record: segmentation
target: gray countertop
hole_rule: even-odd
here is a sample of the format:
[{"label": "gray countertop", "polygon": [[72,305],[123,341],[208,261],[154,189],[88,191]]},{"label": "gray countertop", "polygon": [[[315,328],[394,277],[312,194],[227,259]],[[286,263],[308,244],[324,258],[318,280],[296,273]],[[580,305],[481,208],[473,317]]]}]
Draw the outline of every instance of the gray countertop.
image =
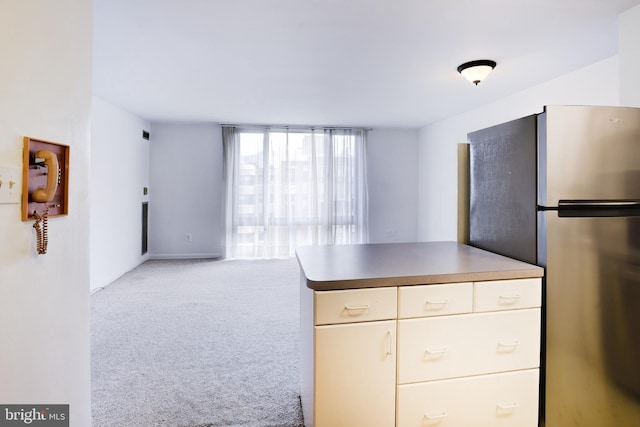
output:
[{"label": "gray countertop", "polygon": [[317,290],[353,289],[357,288],[458,282],[542,277],[544,272],[542,268],[456,242],[418,242],[408,243],[312,246],[301,247],[295,252],[309,288]]}]

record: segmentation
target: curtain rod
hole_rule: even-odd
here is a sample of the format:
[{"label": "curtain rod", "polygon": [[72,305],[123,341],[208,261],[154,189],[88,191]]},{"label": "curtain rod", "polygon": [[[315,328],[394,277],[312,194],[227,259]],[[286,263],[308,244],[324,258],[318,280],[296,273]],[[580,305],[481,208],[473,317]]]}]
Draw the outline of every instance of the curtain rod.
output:
[{"label": "curtain rod", "polygon": [[357,130],[372,131],[374,128],[370,128],[358,126],[324,126],[302,125],[278,125],[244,124],[234,124],[224,123],[219,125],[222,127],[228,127],[266,129],[281,129],[304,130],[310,129],[315,130],[315,129],[322,130]]}]

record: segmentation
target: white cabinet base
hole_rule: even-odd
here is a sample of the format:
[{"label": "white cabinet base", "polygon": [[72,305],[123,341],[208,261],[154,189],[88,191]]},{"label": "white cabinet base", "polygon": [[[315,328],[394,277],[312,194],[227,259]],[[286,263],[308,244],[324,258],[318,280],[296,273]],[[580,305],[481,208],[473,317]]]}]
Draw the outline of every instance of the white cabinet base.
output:
[{"label": "white cabinet base", "polygon": [[470,282],[420,286],[400,286],[329,291],[314,291],[306,287],[305,277],[301,274],[301,399],[306,427],[538,427],[540,338],[540,299],[541,279],[519,279],[485,282]]}]

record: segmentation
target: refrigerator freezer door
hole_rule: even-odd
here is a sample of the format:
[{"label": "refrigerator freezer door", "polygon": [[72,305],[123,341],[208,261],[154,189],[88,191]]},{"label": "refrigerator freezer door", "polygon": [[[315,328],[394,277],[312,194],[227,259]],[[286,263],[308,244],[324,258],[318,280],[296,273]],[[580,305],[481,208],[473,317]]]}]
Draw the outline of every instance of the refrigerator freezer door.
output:
[{"label": "refrigerator freezer door", "polygon": [[467,134],[470,145],[470,244],[477,247],[534,264],[536,263],[536,116],[530,116]]},{"label": "refrigerator freezer door", "polygon": [[538,115],[538,175],[539,185],[538,204],[542,206],[558,206],[559,200],[586,199],[640,199],[640,108],[589,106],[547,106],[544,113]]},{"label": "refrigerator freezer door", "polygon": [[541,227],[541,264],[546,267],[546,288],[545,308],[546,312],[545,365],[545,427],[561,427],[572,425],[587,427],[615,426],[620,427],[637,427],[640,419],[640,305],[640,217],[586,217],[577,211],[575,216],[560,216],[557,211],[539,212]]}]

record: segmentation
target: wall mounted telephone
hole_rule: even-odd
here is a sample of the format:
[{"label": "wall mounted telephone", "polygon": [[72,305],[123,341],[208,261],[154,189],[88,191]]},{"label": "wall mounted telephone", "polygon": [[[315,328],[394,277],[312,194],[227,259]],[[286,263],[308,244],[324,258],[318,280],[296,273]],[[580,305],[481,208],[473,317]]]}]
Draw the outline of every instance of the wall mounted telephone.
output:
[{"label": "wall mounted telephone", "polygon": [[48,241],[48,218],[56,216],[67,215],[68,211],[68,180],[69,158],[69,147],[61,144],[36,139],[24,136],[23,181],[22,204],[22,221],[35,220],[33,227],[36,231],[37,250],[40,255],[46,253]]},{"label": "wall mounted telephone", "polygon": [[47,171],[46,174],[46,187],[37,188],[31,195],[31,199],[35,202],[42,203],[52,202],[60,180],[60,174],[59,163],[56,155],[50,151],[44,150],[40,150],[35,153],[35,161],[37,165],[40,160],[42,160]]}]

